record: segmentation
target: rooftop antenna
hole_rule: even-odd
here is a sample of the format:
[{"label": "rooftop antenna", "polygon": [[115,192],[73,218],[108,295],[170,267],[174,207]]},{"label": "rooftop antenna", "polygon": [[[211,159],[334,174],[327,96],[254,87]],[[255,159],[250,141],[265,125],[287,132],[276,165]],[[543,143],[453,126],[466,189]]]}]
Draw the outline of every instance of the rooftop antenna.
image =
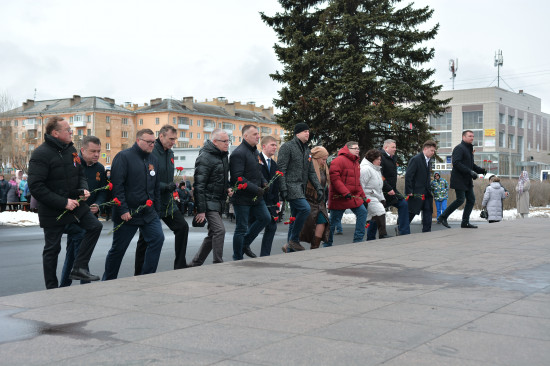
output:
[{"label": "rooftop antenna", "polygon": [[458,59],[455,60],[451,59],[449,61],[449,71],[451,71],[452,87],[453,91],[454,89],[454,81],[456,77],[456,72],[458,69]]},{"label": "rooftop antenna", "polygon": [[503,59],[502,50],[499,49],[497,54],[495,51],[494,66],[497,67],[497,87],[500,87],[500,67],[504,66],[503,65]]}]

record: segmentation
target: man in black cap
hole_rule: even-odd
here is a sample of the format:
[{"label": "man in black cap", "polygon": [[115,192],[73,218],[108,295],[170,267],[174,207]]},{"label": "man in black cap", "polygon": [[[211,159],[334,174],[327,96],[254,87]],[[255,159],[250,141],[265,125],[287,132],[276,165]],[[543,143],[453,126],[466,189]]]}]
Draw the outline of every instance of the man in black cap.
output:
[{"label": "man in black cap", "polygon": [[305,197],[305,193],[308,180],[311,182],[317,192],[318,202],[323,202],[324,191],[319,182],[311,160],[310,149],[306,146],[309,139],[309,126],[305,123],[301,122],[296,125],[294,131],[295,136],[294,139],[282,145],[278,155],[278,162],[279,168],[283,175],[279,179],[281,200],[290,202],[291,216],[295,218],[289,225],[288,239],[288,243],[282,248],[284,252],[292,251],[301,251],[305,249],[299,242],[299,235],[310,212],[310,206]]}]

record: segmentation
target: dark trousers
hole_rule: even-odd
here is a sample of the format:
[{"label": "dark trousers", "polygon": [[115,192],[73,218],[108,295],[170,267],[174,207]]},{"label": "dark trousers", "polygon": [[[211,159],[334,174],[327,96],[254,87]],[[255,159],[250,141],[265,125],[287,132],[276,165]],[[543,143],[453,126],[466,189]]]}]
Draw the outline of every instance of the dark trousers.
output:
[{"label": "dark trousers", "polygon": [[[61,275],[60,283],[59,287],[66,287],[71,285],[72,281],[69,277],[71,271],[81,243],[85,235],[85,231],[76,224],[70,224],[65,227],[65,233],[67,233],[67,239],[66,252],[65,259]],[[81,284],[90,283],[90,281],[85,281],[81,280],[80,282]]]},{"label": "dark trousers", "polygon": [[[244,205],[234,205],[234,209],[236,220],[236,226],[233,238],[233,260],[243,260],[243,249],[249,246],[252,242],[271,220],[271,216],[266,206],[264,200],[260,204],[252,206]],[[256,219],[251,225],[249,221],[250,215],[256,216]]]},{"label": "dark trousers", "polygon": [[[275,211],[268,208],[271,218],[264,230],[264,234],[263,234],[261,247],[260,256],[270,256],[273,241],[277,228],[277,223],[274,219],[278,219],[278,215]],[[249,225],[252,225],[255,220],[256,222],[256,216],[251,214],[249,220]],[[251,246],[245,242],[244,247]]]},{"label": "dark trousers", "polygon": [[470,190],[455,190],[456,195],[456,199],[450,204],[440,216],[440,218],[447,219],[453,211],[454,212],[458,208],[466,201],[463,213],[462,220],[462,224],[468,224],[471,213],[475,203],[475,195],[472,187]]},{"label": "dark trousers", "polygon": [[223,263],[223,250],[225,235],[225,229],[221,215],[221,213],[217,211],[207,211],[205,214],[208,224],[208,234],[204,239],[201,246],[195,256],[192,262],[192,266],[198,266],[202,265],[212,250],[213,254],[213,263]]},{"label": "dark trousers", "polygon": [[[423,225],[422,232],[430,232],[431,230],[432,219],[433,207],[433,200],[431,199],[425,199],[422,203],[421,211],[422,213],[422,223]],[[409,212],[409,224],[413,220],[416,215],[417,214]]]},{"label": "dark trousers", "polygon": [[156,272],[161,251],[164,240],[164,236],[160,219],[157,217],[150,222],[139,225],[133,225],[129,222],[125,223],[113,233],[113,239],[112,246],[107,255],[105,266],[105,270],[102,281],[116,279],[125,253],[138,228],[148,244],[146,250],[144,263],[140,274],[146,274]]},{"label": "dark trousers", "polygon": [[[174,211],[173,214],[162,218],[164,222],[175,235],[175,242],[174,240],[175,251],[174,270],[188,268],[185,256],[187,247],[189,227],[183,215],[180,211]],[[139,238],[137,243],[135,259],[135,274],[136,276],[141,274],[147,247],[147,243],[144,239],[143,234],[140,232]]]},{"label": "dark trousers", "polygon": [[287,237],[288,241],[300,242],[299,237],[300,233],[308,218],[310,213],[311,208],[309,204],[305,198],[300,198],[288,201],[291,211],[291,216],[295,217],[295,221],[289,224],[288,235]]},{"label": "dark trousers", "polygon": [[[56,226],[44,228],[45,244],[43,252],[43,267],[46,289],[58,288],[58,280],[56,275],[58,256],[61,249],[61,239],[65,229],[64,225]],[[100,234],[103,226],[91,212],[88,212],[81,217],[79,222],[76,224],[86,232],[79,248],[74,264],[73,268],[88,268],[88,264]]]}]

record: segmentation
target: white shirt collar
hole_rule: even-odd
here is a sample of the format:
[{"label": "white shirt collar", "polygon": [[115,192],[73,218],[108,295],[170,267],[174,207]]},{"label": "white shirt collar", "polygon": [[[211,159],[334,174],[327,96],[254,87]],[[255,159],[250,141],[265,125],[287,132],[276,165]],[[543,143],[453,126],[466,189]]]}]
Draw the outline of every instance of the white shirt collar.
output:
[{"label": "white shirt collar", "polygon": [[262,154],[264,158],[265,161],[267,162],[268,159],[272,159],[268,157],[262,152]]}]

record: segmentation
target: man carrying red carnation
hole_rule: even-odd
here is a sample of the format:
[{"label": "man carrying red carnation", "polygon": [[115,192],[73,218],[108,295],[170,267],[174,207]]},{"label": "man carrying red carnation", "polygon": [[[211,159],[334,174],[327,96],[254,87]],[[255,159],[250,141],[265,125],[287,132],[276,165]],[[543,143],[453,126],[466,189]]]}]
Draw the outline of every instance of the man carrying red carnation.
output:
[{"label": "man carrying red carnation", "polygon": [[116,279],[125,253],[138,228],[147,244],[141,275],[156,272],[164,239],[160,218],[161,214],[161,207],[159,169],[158,160],[152,153],[155,143],[155,136],[153,131],[149,129],[143,129],[137,132],[135,145],[118,153],[113,160],[112,167],[111,181],[113,185],[113,196],[119,199],[122,204],[113,206],[113,222],[115,226],[125,222],[114,231],[112,245],[106,258],[105,269],[102,280]]},{"label": "man carrying red carnation", "polygon": [[[87,180],[90,196],[85,202],[90,208],[92,214],[98,217],[100,205],[106,202],[108,190],[99,188],[107,186],[105,167],[98,161],[100,156],[101,148],[101,143],[100,139],[94,136],[83,136],[79,157]],[[65,229],[67,234],[67,241],[66,254],[60,280],[60,287],[71,286],[72,280],[68,278],[74,262],[77,255],[80,244],[84,237],[86,231],[75,224],[68,224]],[[81,280],[81,284],[90,282]]]},{"label": "man carrying red carnation", "polygon": [[[174,243],[175,251],[174,270],[187,268],[186,255],[189,227],[175,200],[174,192],[177,196],[176,185],[174,182],[174,155],[172,148],[177,140],[177,131],[172,125],[164,125],[160,130],[152,154],[158,159],[159,165],[157,173],[159,179],[161,203],[161,208],[160,215],[163,221],[175,235]],[[144,238],[141,232],[137,243],[135,261],[135,275],[140,275],[142,270],[146,251],[148,245]],[[184,169],[179,167],[175,169],[180,171]]]}]

